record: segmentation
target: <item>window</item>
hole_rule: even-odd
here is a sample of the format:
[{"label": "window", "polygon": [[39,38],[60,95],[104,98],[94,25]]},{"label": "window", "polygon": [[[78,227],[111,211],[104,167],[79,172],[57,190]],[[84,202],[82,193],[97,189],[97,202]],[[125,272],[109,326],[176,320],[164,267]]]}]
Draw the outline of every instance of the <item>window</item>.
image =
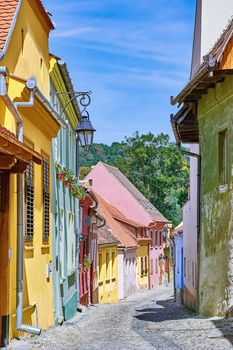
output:
[{"label": "window", "polygon": [[197,267],[197,263],[195,263],[195,288],[196,288],[198,281],[198,274]]},{"label": "window", "polygon": [[102,254],[99,254],[99,279],[102,280],[103,278],[102,279],[103,275],[102,277],[103,271],[103,265],[102,258]]},{"label": "window", "polygon": [[141,274],[141,278],[143,276],[144,272],[144,260],[142,256],[141,259],[141,272],[140,270]]},{"label": "window", "polygon": [[148,259],[146,255],[145,257],[145,271],[144,272],[146,276],[148,272]]},{"label": "window", "polygon": [[227,183],[227,131],[225,130],[219,133],[219,181],[220,185],[226,185]]},{"label": "window", "polygon": [[151,259],[150,262],[150,274],[153,275],[153,259]]},{"label": "window", "polygon": [[31,241],[33,240],[34,228],[34,166],[32,161],[31,161],[28,166],[26,171],[25,172],[25,195],[26,215],[25,236],[25,241]]},{"label": "window", "polygon": [[156,274],[158,274],[158,258],[156,258],[156,262],[155,266],[156,270]]},{"label": "window", "polygon": [[75,267],[75,216],[72,212],[68,211],[67,212],[67,217],[66,219],[68,224],[67,231],[67,255],[67,260],[68,272],[71,273],[74,271]]},{"label": "window", "polygon": [[107,253],[106,254],[106,277],[109,281],[110,277],[110,256],[109,252]]},{"label": "window", "polygon": [[112,252],[112,278],[113,278],[117,277],[115,275],[115,268],[114,270],[115,264],[115,252]]},{"label": "window", "polygon": [[158,240],[157,231],[155,231],[155,246],[158,246]]},{"label": "window", "polygon": [[195,274],[194,267],[194,263],[192,260],[192,284],[194,288],[195,286]]},{"label": "window", "polygon": [[184,257],[184,277],[186,277],[186,257]]},{"label": "window", "polygon": [[151,245],[154,246],[155,246],[155,236],[153,231],[151,230],[150,234],[151,232]]},{"label": "window", "polygon": [[50,201],[49,182],[49,173],[50,169],[49,165],[49,161],[47,158],[43,158],[43,206],[43,242],[48,242],[49,238],[50,224]]},{"label": "window", "polygon": [[178,275],[180,272],[180,252],[178,249],[177,256],[177,264],[176,262],[177,270]]},{"label": "window", "polygon": [[24,42],[25,36],[24,31],[25,30],[21,29],[21,52],[23,57],[24,55]]}]

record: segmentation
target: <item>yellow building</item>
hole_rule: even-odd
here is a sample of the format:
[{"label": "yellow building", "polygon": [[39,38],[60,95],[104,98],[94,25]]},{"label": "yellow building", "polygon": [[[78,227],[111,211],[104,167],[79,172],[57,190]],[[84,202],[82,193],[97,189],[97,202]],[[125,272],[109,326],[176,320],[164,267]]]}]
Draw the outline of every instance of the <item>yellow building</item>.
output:
[{"label": "yellow building", "polygon": [[141,242],[140,241],[136,251],[137,263],[137,286],[139,290],[148,290],[149,288],[149,246],[148,242],[143,243],[145,242]]},{"label": "yellow building", "polygon": [[105,226],[98,229],[97,237],[98,245],[98,299],[99,303],[118,303],[118,268],[117,249],[119,242],[112,234],[110,230]]},{"label": "yellow building", "polygon": [[[30,0],[6,1],[0,0],[1,13],[0,18],[0,117],[0,201],[1,205],[0,216],[0,345],[5,346],[10,338],[20,335],[24,331],[36,334],[54,323],[54,314],[52,281],[51,200],[51,139],[55,137],[61,125],[65,127],[65,124],[51,106],[49,102],[49,60],[48,37],[53,25],[40,0]],[[27,80],[32,76],[36,78]]]}]

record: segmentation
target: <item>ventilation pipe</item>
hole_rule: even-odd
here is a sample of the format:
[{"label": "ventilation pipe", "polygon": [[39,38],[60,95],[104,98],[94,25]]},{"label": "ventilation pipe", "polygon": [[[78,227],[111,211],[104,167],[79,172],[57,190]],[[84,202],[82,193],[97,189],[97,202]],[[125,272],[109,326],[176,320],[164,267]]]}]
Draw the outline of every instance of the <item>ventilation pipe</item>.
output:
[{"label": "ventilation pipe", "polygon": [[[16,319],[16,328],[17,330],[37,335],[40,335],[42,329],[24,324],[23,323],[23,273],[24,251],[24,209],[23,211],[24,203],[24,174],[17,174],[17,296]],[[27,88],[30,90],[30,96],[29,101],[25,102],[13,102],[7,93],[6,76],[8,75],[8,71],[6,67],[0,67],[0,95],[3,99],[16,120],[17,126],[17,140],[23,143],[23,121],[21,116],[17,109],[20,107],[32,107],[34,104],[34,89],[36,85],[36,79],[33,77],[29,78],[26,83]]]}]

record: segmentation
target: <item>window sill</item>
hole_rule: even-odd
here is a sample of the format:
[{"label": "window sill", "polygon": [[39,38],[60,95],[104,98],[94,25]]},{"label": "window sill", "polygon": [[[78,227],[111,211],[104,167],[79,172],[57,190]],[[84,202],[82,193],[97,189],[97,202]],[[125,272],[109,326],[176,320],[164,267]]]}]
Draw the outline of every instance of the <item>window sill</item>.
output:
[{"label": "window sill", "polygon": [[41,246],[42,250],[44,248],[51,248],[51,246],[52,245],[43,243]]},{"label": "window sill", "polygon": [[29,251],[33,251],[34,250],[34,246],[30,245],[32,246],[29,246],[25,245],[24,248],[24,250]]}]

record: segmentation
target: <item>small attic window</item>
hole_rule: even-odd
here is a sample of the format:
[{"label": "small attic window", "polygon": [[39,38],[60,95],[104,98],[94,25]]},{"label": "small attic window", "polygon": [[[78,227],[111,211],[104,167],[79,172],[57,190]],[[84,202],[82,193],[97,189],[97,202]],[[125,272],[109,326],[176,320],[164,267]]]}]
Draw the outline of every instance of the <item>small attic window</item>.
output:
[{"label": "small attic window", "polygon": [[21,48],[22,56],[24,53],[24,44],[25,34],[23,29],[21,29]]},{"label": "small attic window", "polygon": [[40,58],[40,72],[41,78],[43,81],[43,58]]}]

